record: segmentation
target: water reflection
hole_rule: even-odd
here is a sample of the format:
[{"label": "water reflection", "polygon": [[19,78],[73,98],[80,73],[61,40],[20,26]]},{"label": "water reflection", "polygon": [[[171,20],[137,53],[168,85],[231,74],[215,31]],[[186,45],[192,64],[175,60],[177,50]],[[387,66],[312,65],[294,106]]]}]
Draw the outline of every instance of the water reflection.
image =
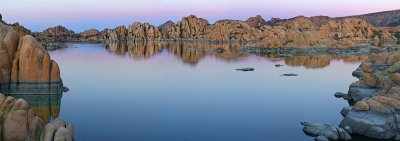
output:
[{"label": "water reflection", "polygon": [[57,118],[59,115],[61,107],[61,102],[62,94],[19,94],[17,95],[9,95],[11,96],[19,98],[26,100],[29,104],[30,107],[37,115],[39,117],[45,122],[48,123],[53,119]]},{"label": "water reflection", "polygon": [[24,83],[20,82],[18,83],[8,83],[4,84],[1,90],[7,95],[26,100],[29,104],[30,108],[34,111],[37,116],[41,118],[44,122],[49,123],[53,119],[58,117],[60,112],[61,106],[61,100],[64,89],[62,82],[53,82],[39,83],[35,82],[35,83],[26,82]]},{"label": "water reflection", "polygon": [[252,55],[254,55],[265,58],[271,61],[279,61],[283,60],[286,65],[293,66],[302,66],[308,68],[314,69],[319,68],[323,68],[328,66],[332,60],[342,60],[349,63],[354,62],[359,62],[367,58],[364,56],[351,56],[347,55],[344,56],[332,54],[328,54],[298,55],[294,55],[284,56],[281,54],[252,54],[241,51],[237,49],[244,47],[244,44],[217,44],[195,43],[188,43],[166,42],[142,42],[133,44],[121,43],[114,43],[106,44],[106,48],[108,52],[119,55],[123,56],[128,55],[135,59],[145,59],[153,56],[160,53],[164,50],[174,55],[185,64],[195,65],[198,64],[201,59],[207,56],[211,56],[215,57],[224,61],[231,62],[239,61],[243,58]]}]

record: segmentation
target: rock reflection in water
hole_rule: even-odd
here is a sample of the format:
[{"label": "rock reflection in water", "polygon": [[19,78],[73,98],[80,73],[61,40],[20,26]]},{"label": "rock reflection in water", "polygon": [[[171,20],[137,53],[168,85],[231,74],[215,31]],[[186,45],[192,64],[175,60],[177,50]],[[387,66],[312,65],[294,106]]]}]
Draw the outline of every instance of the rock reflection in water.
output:
[{"label": "rock reflection in water", "polygon": [[12,96],[14,97],[23,99],[28,102],[30,107],[44,122],[49,123],[53,119],[58,117],[60,112],[61,100],[64,88],[61,82],[48,83],[30,83],[27,82],[23,83],[8,83],[5,88],[5,92],[8,96]]},{"label": "rock reflection in water", "polygon": [[58,118],[60,111],[62,94],[20,94],[16,95],[9,95],[18,98],[24,99],[28,102],[30,107],[37,115],[39,117],[45,122],[49,124],[52,119]]},{"label": "rock reflection in water", "polygon": [[367,58],[364,56],[342,56],[327,54],[303,55],[282,56],[282,54],[252,54],[237,50],[245,46],[244,44],[220,44],[198,43],[189,43],[167,42],[140,42],[138,43],[111,43],[106,45],[106,49],[110,52],[119,55],[124,56],[127,54],[131,57],[135,59],[139,59],[148,58],[162,52],[164,50],[165,50],[179,58],[183,63],[187,63],[192,65],[196,65],[203,58],[207,56],[213,56],[219,59],[226,61],[237,61],[242,58],[254,55],[265,58],[271,61],[284,61],[286,65],[291,66],[302,66],[308,68],[314,69],[319,68],[323,68],[329,66],[332,60],[341,60],[345,62],[359,62]]}]

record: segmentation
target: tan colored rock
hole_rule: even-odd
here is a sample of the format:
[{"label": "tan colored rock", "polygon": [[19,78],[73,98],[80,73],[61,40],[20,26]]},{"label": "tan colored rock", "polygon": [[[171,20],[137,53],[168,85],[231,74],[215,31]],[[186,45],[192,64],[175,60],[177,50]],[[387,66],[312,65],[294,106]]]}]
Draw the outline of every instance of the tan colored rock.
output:
[{"label": "tan colored rock", "polygon": [[[61,80],[59,74],[59,69],[55,62],[50,60],[50,57],[47,51],[44,50],[40,43],[36,41],[34,37],[28,35],[21,37],[18,49],[19,49],[17,56],[16,54],[16,59],[18,62],[17,66],[12,68],[17,68],[18,71],[14,70],[17,74],[11,74],[18,76],[18,80],[12,80],[10,81],[33,82],[40,82],[59,81]],[[50,75],[53,74],[54,76]]]},{"label": "tan colored rock", "polygon": [[399,72],[400,68],[400,62],[397,62],[395,63],[388,68],[387,71],[389,73],[394,73]]},{"label": "tan colored rock", "polygon": [[257,28],[261,30],[263,29],[266,24],[267,26],[267,22],[261,17],[263,16],[258,15],[254,17],[251,17],[245,21],[247,24],[253,27]]},{"label": "tan colored rock", "polygon": [[107,34],[105,36],[105,40],[112,41],[126,41],[127,39],[127,30],[125,26],[118,26],[120,27],[115,27],[117,28],[107,30]]},{"label": "tan colored rock", "polygon": [[28,140],[37,141],[52,141],[56,139],[62,139],[73,140],[73,125],[69,123],[67,125],[60,119],[56,121],[56,125],[52,124],[47,124],[35,115],[32,109],[29,109],[29,105],[25,100],[21,99],[17,99],[9,96],[5,96],[4,94],[0,94],[0,120],[2,120],[0,131],[3,141],[24,141]]},{"label": "tan colored rock", "polygon": [[388,56],[387,64],[392,65],[395,63],[400,61],[400,54],[398,53],[390,53],[389,58]]},{"label": "tan colored rock", "polygon": [[97,30],[95,29],[88,29],[90,30],[86,30],[80,33],[79,32],[79,36],[86,37],[86,38],[91,37],[99,36],[98,35],[100,32]]},{"label": "tan colored rock", "polygon": [[43,33],[51,36],[75,36],[75,33],[73,31],[66,28],[60,25],[57,25],[59,26],[49,28],[44,30]]},{"label": "tan colored rock", "polygon": [[73,141],[73,139],[72,135],[69,131],[69,130],[64,127],[62,127],[58,129],[55,133],[53,141]]},{"label": "tan colored rock", "polygon": [[184,17],[181,21],[177,23],[178,28],[180,29],[179,32],[179,37],[183,39],[196,39],[197,35],[199,35],[203,34],[205,29],[209,24],[207,20],[201,18],[197,18],[195,15],[191,15],[187,17]]},{"label": "tan colored rock", "polygon": [[30,35],[32,32],[28,29],[18,23],[15,23],[11,25],[18,34],[19,37],[21,37],[25,35]]},{"label": "tan colored rock", "polygon": [[400,73],[395,73],[391,76],[391,80],[395,82],[395,83],[399,85],[400,83]]},{"label": "tan colored rock", "polygon": [[175,23],[171,21],[167,21],[167,22],[163,24],[158,27],[162,35],[162,39],[169,40],[176,40],[180,39],[179,32],[179,27],[175,25]]},{"label": "tan colored rock", "polygon": [[132,24],[127,28],[127,36],[128,40],[133,41],[138,41],[155,40],[161,40],[162,35],[160,31],[155,27],[151,25],[148,23],[142,23],[136,22]]},{"label": "tan colored rock", "polygon": [[368,111],[369,110],[369,106],[367,102],[363,101],[360,101],[356,103],[353,107],[355,109],[361,111]]},{"label": "tan colored rock", "polygon": [[374,75],[370,73],[363,72],[362,74],[361,72],[361,78],[365,83],[366,84],[370,87],[376,87],[378,83],[378,80],[375,75]]}]

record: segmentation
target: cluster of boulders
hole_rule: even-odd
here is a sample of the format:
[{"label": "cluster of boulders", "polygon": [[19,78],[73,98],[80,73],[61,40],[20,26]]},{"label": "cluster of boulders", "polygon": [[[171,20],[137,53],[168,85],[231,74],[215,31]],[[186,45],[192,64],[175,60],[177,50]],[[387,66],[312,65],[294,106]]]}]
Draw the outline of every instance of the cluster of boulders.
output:
[{"label": "cluster of boulders", "polygon": [[113,29],[105,29],[103,37],[103,41],[132,41],[155,40],[182,40],[225,43],[230,42],[241,42],[252,43],[257,42],[254,46],[271,48],[290,47],[302,48],[313,47],[353,47],[357,45],[356,41],[379,40],[386,40],[397,41],[394,30],[397,28],[377,28],[363,20],[354,18],[337,19],[321,16],[308,18],[303,16],[299,16],[294,18],[285,20],[275,19],[267,22],[260,16],[252,17],[245,21],[233,20],[222,20],[218,21],[214,24],[210,24],[207,20],[191,15],[182,19],[175,24],[171,21],[166,22],[157,28],[146,23],[135,23],[128,27],[120,26]]},{"label": "cluster of boulders", "polygon": [[28,103],[24,100],[15,98],[10,96],[6,96],[0,93],[0,118],[1,122],[0,135],[0,140],[5,141],[24,141],[28,140],[33,141],[73,141],[74,131],[74,126],[70,123],[66,124],[62,119],[57,118],[51,123],[47,123],[34,114],[34,110],[30,109]]},{"label": "cluster of boulders", "polygon": [[[49,84],[54,82],[61,83],[60,72],[58,64],[50,58],[49,54],[39,42],[33,37],[24,33],[29,31],[16,24],[9,26],[0,22],[0,92],[7,92],[11,84],[27,83],[40,85],[43,84]],[[26,140],[45,141],[60,140],[73,141],[73,124],[65,124],[62,120],[58,119],[54,120],[54,124],[47,124],[35,114],[33,110],[29,108],[28,103],[24,100],[0,94],[0,140],[7,141],[22,141]]]},{"label": "cluster of boulders", "polygon": [[[361,64],[357,70],[353,72],[353,75],[360,79],[349,86],[348,94],[340,93],[335,94],[336,97],[342,97],[347,100],[349,100],[350,106],[342,109],[341,113],[344,117],[339,126],[341,128],[348,129],[348,134],[357,134],[378,139],[392,139],[400,140],[400,61],[400,51],[388,52],[373,54]],[[309,128],[306,124],[304,129]]]},{"label": "cluster of boulders", "polygon": [[33,36],[20,34],[11,27],[0,23],[0,82],[5,83],[10,82],[14,83],[23,82],[56,82],[61,81],[59,67],[57,63],[51,59],[49,54],[43,47]]},{"label": "cluster of boulders", "polygon": [[250,44],[252,46],[266,48],[279,48],[286,47],[295,48],[338,47],[354,47],[360,45],[359,41],[391,41],[396,42],[400,36],[399,27],[376,27],[369,23],[361,19],[353,18],[332,18],[324,16],[307,17],[301,16],[289,19],[283,19],[273,18],[267,22],[260,16],[251,17],[245,21],[233,20],[220,20],[211,25],[206,19],[192,15],[183,18],[176,23],[169,21],[157,27],[146,23],[135,22],[127,27],[123,25],[112,29],[105,29],[101,31],[94,29],[87,30],[80,33],[77,33],[62,26],[58,26],[46,29],[42,32],[34,32],[26,31],[24,27],[19,25],[14,26],[16,30],[26,34],[31,34],[41,42],[48,50],[66,47],[59,43],[67,41],[78,41],[115,42],[159,41],[186,41],[214,43],[225,43],[238,42]]}]

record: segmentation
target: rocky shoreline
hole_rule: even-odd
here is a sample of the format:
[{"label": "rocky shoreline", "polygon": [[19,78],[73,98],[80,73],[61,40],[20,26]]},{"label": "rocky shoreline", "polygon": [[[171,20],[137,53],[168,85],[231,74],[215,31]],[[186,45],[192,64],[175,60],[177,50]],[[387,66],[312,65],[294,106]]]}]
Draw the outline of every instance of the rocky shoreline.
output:
[{"label": "rocky shoreline", "polygon": [[[28,102],[22,99],[16,98],[8,95],[17,92],[21,89],[27,88],[29,92],[34,94],[40,91],[34,91],[30,88],[44,88],[44,91],[50,90],[54,87],[58,89],[53,92],[60,92],[58,88],[63,88],[61,79],[59,66],[55,61],[51,59],[49,54],[41,44],[31,35],[26,35],[29,30],[22,27],[4,24],[0,17],[0,44],[0,116],[0,140],[5,141],[23,141],[27,140],[38,141],[51,141],[56,140],[71,141],[73,140],[74,128],[73,124],[67,124],[62,120],[58,118],[54,119],[53,123],[48,123],[51,121],[44,121],[36,115],[35,111],[29,106]],[[19,89],[13,92],[14,88],[18,88]]]},{"label": "rocky shoreline", "polygon": [[400,140],[400,112],[399,114],[400,106],[400,51],[396,51],[394,52],[388,52],[373,54],[366,60],[353,72],[353,76],[358,78],[359,80],[351,84],[347,94],[341,93],[336,93],[334,97],[343,98],[349,101],[349,107],[344,107],[340,112],[344,117],[339,126],[329,125],[329,128],[342,128],[346,132],[333,132],[329,130],[325,130],[328,125],[326,124],[312,123],[302,123],[304,132],[317,138],[314,139],[322,141],[325,140],[335,140],[342,139],[347,140],[351,138],[346,137],[341,139],[342,133],[351,135],[356,134],[378,139],[389,139]]},{"label": "rocky shoreline", "polygon": [[[273,18],[267,22],[260,16],[251,17],[244,21],[236,20],[220,20],[210,24],[207,19],[199,18],[194,15],[190,15],[176,22],[168,21],[157,27],[148,23],[143,23],[135,22],[126,27],[123,25],[110,29],[105,29],[101,31],[95,29],[91,29],[78,33],[61,26],[57,26],[46,29],[41,32],[32,32],[21,25],[17,23],[12,25],[17,32],[34,36],[38,41],[42,43],[46,49],[51,50],[65,47],[62,42],[79,41],[86,41],[108,43],[131,43],[151,41],[170,42],[218,43],[222,44],[229,43],[239,43],[258,48],[351,48],[360,46],[382,46],[378,42],[390,40],[395,43],[399,42],[400,34],[400,26],[397,24],[385,24],[368,19],[363,16],[359,16],[336,18],[332,18],[323,16],[309,17],[300,16],[289,19],[281,19]],[[365,44],[365,42],[376,42],[371,44]],[[392,46],[397,44],[389,44]],[[387,19],[391,17],[384,17]]]}]

